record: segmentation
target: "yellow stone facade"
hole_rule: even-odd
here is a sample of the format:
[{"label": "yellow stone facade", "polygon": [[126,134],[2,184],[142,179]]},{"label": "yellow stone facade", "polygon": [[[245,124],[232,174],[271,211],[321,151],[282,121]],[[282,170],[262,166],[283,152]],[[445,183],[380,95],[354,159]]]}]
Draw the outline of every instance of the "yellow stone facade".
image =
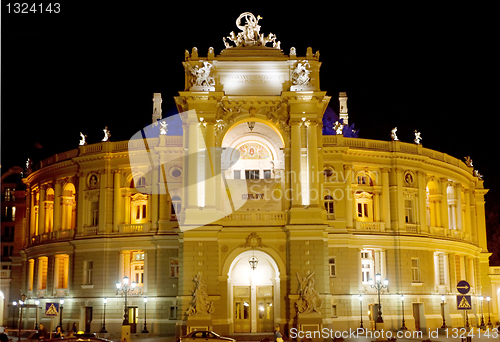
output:
[{"label": "yellow stone facade", "polygon": [[[456,310],[456,282],[466,279],[472,286],[473,305],[468,321],[479,325],[481,311],[478,296],[491,296],[492,323],[497,321],[498,300],[495,286],[490,282],[485,222],[483,181],[473,175],[473,168],[447,154],[402,141],[382,141],[322,134],[323,116],[331,99],[319,86],[320,55],[308,49],[306,55],[298,58],[294,49],[286,56],[275,41],[272,48],[253,39],[246,30],[241,40],[215,56],[212,48],[204,58],[195,49],[185,57],[185,89],[174,98],[182,120],[183,136],[162,134],[144,139],[90,144],[50,157],[25,179],[28,188],[25,227],[29,237],[23,252],[23,291],[32,300],[39,298],[42,303],[65,297],[63,327],[67,331],[75,321],[81,330],[100,331],[103,321],[103,298],[107,296],[106,327],[109,333],[119,333],[125,304],[114,284],[126,275],[138,285],[128,297],[130,318],[136,332],[142,330],[144,315],[143,297],[147,295],[147,322],[150,333],[180,335],[193,329],[208,328],[223,334],[272,331],[279,324],[285,332],[294,327],[305,330],[358,328],[361,316],[368,329],[373,323],[377,293],[368,282],[378,274],[390,284],[380,292],[385,329],[401,328],[403,293],[406,325],[410,330],[441,327],[443,310],[448,327],[463,326],[463,312]],[[227,187],[246,186],[244,206],[228,213]],[[153,125],[161,118],[161,94],[154,94]],[[347,95],[340,93],[340,117],[347,123]],[[246,156],[231,164],[230,150]],[[259,260],[254,270],[249,263],[252,257]],[[198,187],[200,176],[206,180]]]}]

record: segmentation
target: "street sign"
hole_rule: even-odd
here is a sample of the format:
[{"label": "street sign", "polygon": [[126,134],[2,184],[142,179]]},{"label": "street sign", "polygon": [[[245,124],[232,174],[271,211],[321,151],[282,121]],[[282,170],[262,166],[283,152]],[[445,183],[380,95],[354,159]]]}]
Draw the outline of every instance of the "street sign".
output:
[{"label": "street sign", "polygon": [[457,310],[469,310],[472,308],[471,305],[471,296],[469,295],[457,295]]},{"label": "street sign", "polygon": [[457,287],[457,291],[463,295],[467,294],[470,290],[470,286],[468,282],[464,280],[462,280],[458,282]]},{"label": "street sign", "polygon": [[45,315],[49,317],[54,317],[59,315],[59,303],[46,303],[45,310]]}]

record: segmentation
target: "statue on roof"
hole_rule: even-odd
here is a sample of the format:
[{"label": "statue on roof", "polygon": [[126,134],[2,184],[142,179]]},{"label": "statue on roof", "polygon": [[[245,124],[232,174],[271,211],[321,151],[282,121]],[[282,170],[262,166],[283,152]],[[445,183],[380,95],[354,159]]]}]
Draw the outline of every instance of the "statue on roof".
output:
[{"label": "statue on roof", "polygon": [[108,128],[108,126],[104,126],[106,127],[103,129],[104,134],[104,138],[101,140],[104,142],[110,141],[111,134]]},{"label": "statue on roof", "polygon": [[414,132],[415,136],[414,141],[415,144],[420,144],[422,139],[421,137],[421,133],[416,130]]},{"label": "statue on roof", "polygon": [[81,131],[80,134],[81,139],[79,143],[80,147],[81,146],[87,145],[86,138],[88,136],[84,135]]},{"label": "statue on roof", "polygon": [[186,67],[191,75],[190,81],[192,86],[197,87],[207,87],[211,88],[215,86],[215,80],[212,74],[212,69],[213,67],[211,63],[204,61],[202,67],[195,65],[193,68],[190,63],[185,63]]},{"label": "statue on roof", "polygon": [[473,161],[470,156],[465,156],[467,157],[464,157],[466,165],[469,167],[473,167]]},{"label": "statue on roof", "polygon": [[292,70],[291,75],[293,85],[310,85],[310,79],[311,81],[310,74],[311,72],[309,63],[306,59],[305,61],[299,62],[297,63],[296,67]]},{"label": "statue on roof", "polygon": [[[233,30],[228,37],[224,37],[223,41],[226,49],[232,47],[226,39],[227,38],[234,43],[236,47],[257,46],[264,46],[270,42],[273,44],[273,48],[280,49],[280,42],[276,40],[276,35],[271,33],[266,37],[260,30],[261,26],[258,24],[259,20],[263,19],[259,14],[256,18],[251,12],[244,12],[236,19],[236,26],[242,31],[236,35]],[[245,19],[245,25],[242,25],[242,19]]]},{"label": "statue on roof", "polygon": [[391,131],[391,137],[392,141],[397,141],[399,140],[396,133],[397,131],[397,127],[394,127]]}]

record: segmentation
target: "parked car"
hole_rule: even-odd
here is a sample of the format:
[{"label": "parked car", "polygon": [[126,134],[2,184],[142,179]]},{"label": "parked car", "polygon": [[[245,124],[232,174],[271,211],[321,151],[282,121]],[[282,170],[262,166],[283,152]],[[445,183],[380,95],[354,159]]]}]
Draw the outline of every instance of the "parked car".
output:
[{"label": "parked car", "polygon": [[212,331],[194,331],[184,336],[180,337],[179,341],[182,342],[193,342],[212,341],[216,341],[235,342],[236,340],[231,338],[225,337],[223,337]]},{"label": "parked car", "polygon": [[[37,341],[38,339],[37,335],[38,331],[33,329],[22,329],[21,332],[21,341],[26,342],[28,342]],[[9,338],[12,342],[16,342],[18,341],[19,331],[18,329],[5,329],[5,333],[7,334]]]}]

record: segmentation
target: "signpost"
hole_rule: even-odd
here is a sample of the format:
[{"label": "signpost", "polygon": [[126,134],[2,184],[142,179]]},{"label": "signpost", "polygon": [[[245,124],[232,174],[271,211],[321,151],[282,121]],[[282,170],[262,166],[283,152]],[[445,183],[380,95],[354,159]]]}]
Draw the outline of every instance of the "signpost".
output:
[{"label": "signpost", "polygon": [[[470,290],[470,285],[467,281],[463,280],[462,280],[458,282],[457,287],[457,291],[462,294],[461,295],[457,295],[457,309],[460,310],[468,310],[472,309],[472,307],[471,296],[466,294],[468,294]],[[464,311],[466,327],[467,331],[469,330],[470,326],[468,320],[468,315],[467,311]],[[471,342],[471,337],[467,335],[466,340],[467,342]]]},{"label": "signpost", "polygon": [[45,310],[45,316],[50,317],[51,317],[50,336],[50,338],[52,338],[53,324],[54,317],[57,317],[59,314],[60,303],[46,303]]}]

